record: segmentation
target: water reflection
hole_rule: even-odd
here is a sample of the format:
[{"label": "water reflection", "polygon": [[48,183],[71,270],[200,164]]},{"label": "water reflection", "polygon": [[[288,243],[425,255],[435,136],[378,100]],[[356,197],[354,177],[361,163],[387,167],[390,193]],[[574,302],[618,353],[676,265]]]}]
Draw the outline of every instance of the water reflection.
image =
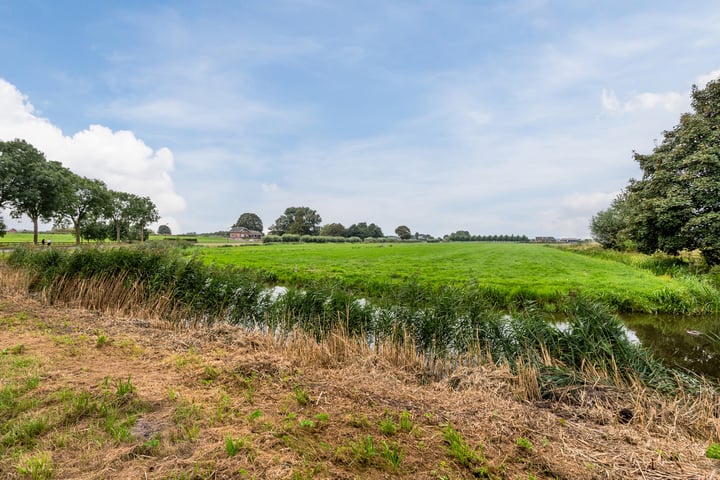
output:
[{"label": "water reflection", "polygon": [[629,336],[635,335],[641,344],[651,350],[655,356],[670,365],[681,367],[711,377],[720,378],[720,317],[684,317],[653,315],[626,315],[621,318],[627,327]]}]

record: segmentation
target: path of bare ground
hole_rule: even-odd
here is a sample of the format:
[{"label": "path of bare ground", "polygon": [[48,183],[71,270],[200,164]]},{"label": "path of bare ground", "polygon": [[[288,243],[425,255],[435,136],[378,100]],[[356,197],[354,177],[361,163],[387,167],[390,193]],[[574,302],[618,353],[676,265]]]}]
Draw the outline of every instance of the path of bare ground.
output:
[{"label": "path of bare ground", "polygon": [[[718,478],[719,461],[704,457],[710,439],[695,436],[692,429],[668,422],[651,421],[650,414],[636,415],[628,425],[621,422],[620,409],[637,407],[612,400],[597,392],[576,405],[524,401],[521,383],[504,368],[459,369],[447,380],[426,384],[407,352],[375,353],[338,336],[320,347],[308,338],[284,343],[222,324],[213,328],[178,330],[159,320],[138,319],[69,308],[55,308],[17,295],[0,299],[0,344],[3,391],[16,391],[13,405],[0,403],[0,417],[3,423],[0,468],[1,478],[56,478],[60,479],[135,478],[402,478],[427,479],[488,478],[644,479]],[[109,401],[128,383],[135,389],[128,396],[137,408],[123,410],[130,401],[117,402],[119,415],[128,415],[129,436],[118,435],[105,409],[78,410],[77,401],[68,407],[65,398],[82,398],[81,391],[97,402]],[[35,415],[45,419],[47,427],[24,443],[18,425]],[[15,387],[34,374],[38,384],[22,393]],[[450,433],[457,432],[460,443],[450,441]],[[656,417],[669,407],[657,404]],[[457,453],[465,447],[466,458]]]}]

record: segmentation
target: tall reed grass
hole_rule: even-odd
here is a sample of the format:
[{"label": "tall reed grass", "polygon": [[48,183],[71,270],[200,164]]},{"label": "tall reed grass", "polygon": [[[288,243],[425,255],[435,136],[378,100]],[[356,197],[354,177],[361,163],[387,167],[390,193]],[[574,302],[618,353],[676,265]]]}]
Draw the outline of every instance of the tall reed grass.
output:
[{"label": "tall reed grass", "polygon": [[625,336],[621,323],[602,303],[581,298],[568,298],[563,302],[569,328],[557,329],[545,319],[542,310],[518,297],[515,309],[510,314],[497,310],[506,303],[493,290],[450,286],[430,288],[411,279],[372,303],[355,297],[335,281],[318,282],[299,288],[287,288],[282,295],[274,296],[266,283],[267,277],[256,271],[239,268],[217,268],[193,259],[182,258],[174,249],[157,245],[132,248],[80,248],[70,251],[17,249],[7,257],[7,264],[15,270],[27,272],[29,290],[41,293],[51,303],[63,302],[100,310],[141,311],[184,325],[209,324],[221,321],[285,335],[298,331],[308,332],[320,340],[340,330],[377,348],[390,344],[400,348],[409,345],[427,358],[431,376],[442,375],[445,370],[437,367],[439,361],[444,365],[493,362],[507,365],[515,372],[534,372],[541,396],[551,396],[561,387],[581,382],[587,369],[608,372],[604,377],[609,383],[639,382],[665,392],[698,387],[699,382],[691,376],[666,368]]}]

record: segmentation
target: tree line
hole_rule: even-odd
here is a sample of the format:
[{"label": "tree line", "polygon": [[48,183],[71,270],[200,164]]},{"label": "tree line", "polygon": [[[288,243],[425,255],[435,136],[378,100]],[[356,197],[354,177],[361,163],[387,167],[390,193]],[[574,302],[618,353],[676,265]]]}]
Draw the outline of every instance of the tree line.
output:
[{"label": "tree line", "polygon": [[466,241],[489,242],[529,242],[529,238],[525,235],[472,235],[467,231],[459,230],[444,237],[450,241]]},{"label": "tree line", "polygon": [[[9,208],[12,218],[29,217],[33,224],[33,242],[37,245],[39,222],[52,222],[62,228],[72,227],[77,245],[82,239],[94,240],[114,239],[118,242],[138,239],[142,242],[150,232],[145,227],[159,219],[157,208],[149,197],[143,197],[130,193],[109,189],[104,182],[77,175],[57,161],[49,161],[42,152],[24,140],[17,139],[10,141],[0,141],[0,208]],[[0,216],[0,236],[5,235],[6,225]]]},{"label": "tree line", "polygon": [[692,112],[683,114],[678,125],[663,134],[663,140],[647,155],[634,152],[634,157],[642,171],[642,179],[630,179],[629,184],[614,200],[608,209],[599,212],[591,219],[591,230],[595,239],[609,249],[634,249],[650,254],[658,251],[674,255],[683,250],[699,250],[709,266],[720,264],[720,78],[709,83],[702,89],[692,86]]}]

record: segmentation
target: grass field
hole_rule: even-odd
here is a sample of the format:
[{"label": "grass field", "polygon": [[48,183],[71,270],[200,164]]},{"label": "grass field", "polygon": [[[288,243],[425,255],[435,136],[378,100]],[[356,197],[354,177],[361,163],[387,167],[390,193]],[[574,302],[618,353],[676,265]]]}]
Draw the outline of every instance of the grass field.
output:
[{"label": "grass field", "polygon": [[608,259],[593,258],[542,245],[502,243],[459,243],[421,243],[384,245],[370,244],[275,244],[252,247],[200,249],[194,251],[203,261],[220,266],[230,265],[267,271],[274,276],[281,285],[301,285],[319,281],[333,280],[356,291],[371,295],[384,287],[414,281],[423,286],[475,286],[498,289],[512,296],[554,302],[558,297],[576,293],[607,301],[625,310],[668,311],[666,303],[693,302],[699,298],[718,294],[696,281],[655,275],[649,271]]},{"label": "grass field", "polygon": [[[16,233],[7,233],[4,237],[0,237],[0,243],[33,243],[33,232],[18,232]],[[75,242],[75,237],[73,234],[59,233],[50,233],[40,232],[38,235],[38,243],[43,239],[58,243],[63,242]]]},{"label": "grass field", "polygon": [[[173,240],[196,239],[199,244],[221,244],[229,242],[228,238],[219,236],[209,235],[151,235],[149,240],[153,241],[167,239]],[[4,237],[0,237],[0,243],[32,243],[33,239],[32,232],[17,232],[13,233],[7,233]],[[71,233],[50,233],[42,232],[37,235],[40,242],[43,239],[50,240],[55,243],[68,242],[75,242],[75,236]]]}]

